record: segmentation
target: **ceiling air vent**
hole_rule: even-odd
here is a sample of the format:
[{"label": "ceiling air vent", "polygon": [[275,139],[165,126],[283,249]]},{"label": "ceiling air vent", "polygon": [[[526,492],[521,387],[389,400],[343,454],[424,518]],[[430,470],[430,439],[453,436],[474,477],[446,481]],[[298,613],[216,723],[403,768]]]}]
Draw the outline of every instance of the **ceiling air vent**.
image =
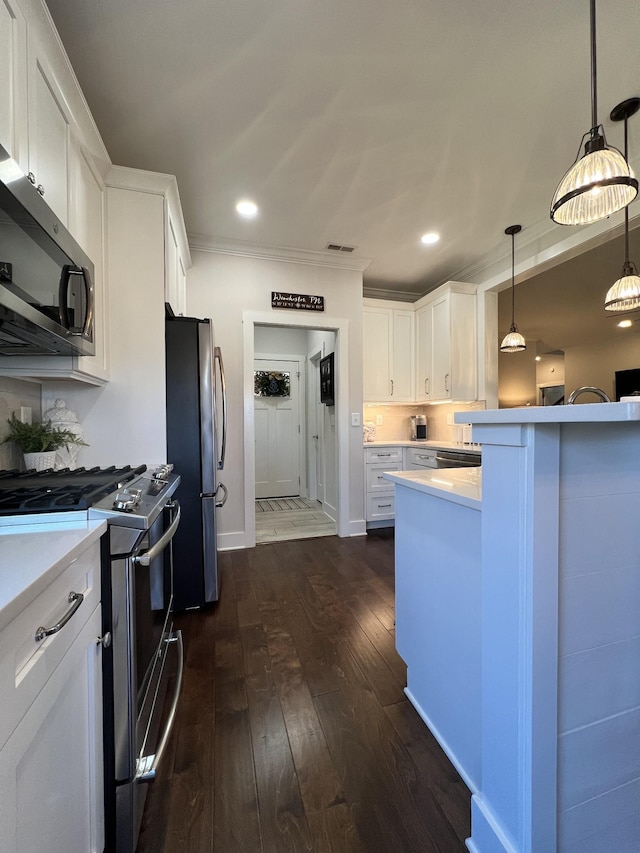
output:
[{"label": "ceiling air vent", "polygon": [[354,251],[356,247],[349,246],[333,243],[328,243],[326,247],[327,249],[333,251],[350,253]]}]

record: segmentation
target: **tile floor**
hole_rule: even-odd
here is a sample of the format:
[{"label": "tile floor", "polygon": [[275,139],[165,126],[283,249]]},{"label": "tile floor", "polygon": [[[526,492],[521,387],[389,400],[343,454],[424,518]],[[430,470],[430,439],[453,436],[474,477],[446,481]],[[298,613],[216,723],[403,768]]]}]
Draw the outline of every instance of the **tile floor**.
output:
[{"label": "tile floor", "polygon": [[336,524],[322,510],[322,504],[316,501],[307,509],[286,510],[265,512],[256,511],[256,544],[335,535],[336,533]]}]

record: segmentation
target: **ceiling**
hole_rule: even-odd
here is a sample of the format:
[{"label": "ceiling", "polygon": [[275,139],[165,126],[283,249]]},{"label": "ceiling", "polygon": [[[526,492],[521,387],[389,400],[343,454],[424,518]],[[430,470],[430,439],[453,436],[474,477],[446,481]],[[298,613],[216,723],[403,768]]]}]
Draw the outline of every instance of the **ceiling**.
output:
[{"label": "ceiling", "polygon": [[[46,0],[113,163],[176,175],[190,239],[199,244],[247,245],[325,253],[328,242],[355,247],[351,258],[364,265],[365,292],[413,300],[449,279],[474,280],[467,275],[489,256],[511,257],[504,227],[517,221],[528,232],[562,240],[568,230],[550,223],[548,212],[552,191],[576,155],[581,137],[590,127],[589,0],[457,0],[399,0],[376,3],[364,0]],[[598,90],[601,121],[612,143],[622,147],[622,129],[607,118],[616,103],[640,92],[640,3],[636,0],[601,0],[598,12]],[[240,197],[251,197],[261,208],[256,220],[240,220],[233,207]],[[640,116],[630,122],[630,150],[640,152]],[[419,236],[434,229],[442,238],[436,246],[421,246]]]}]

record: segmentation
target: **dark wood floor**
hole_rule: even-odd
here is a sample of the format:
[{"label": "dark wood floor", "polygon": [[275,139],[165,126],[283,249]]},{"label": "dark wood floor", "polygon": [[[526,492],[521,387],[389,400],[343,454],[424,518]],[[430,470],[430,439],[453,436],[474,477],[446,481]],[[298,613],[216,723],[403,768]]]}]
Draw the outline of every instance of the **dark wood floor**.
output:
[{"label": "dark wood floor", "polygon": [[470,793],[404,695],[406,670],[394,647],[393,538],[389,530],[362,538],[346,539],[331,537],[270,544],[221,555],[221,598],[215,609],[178,616],[186,641],[185,681],[174,732],[161,776],[150,787],[137,853],[413,853],[460,853],[469,834]]}]

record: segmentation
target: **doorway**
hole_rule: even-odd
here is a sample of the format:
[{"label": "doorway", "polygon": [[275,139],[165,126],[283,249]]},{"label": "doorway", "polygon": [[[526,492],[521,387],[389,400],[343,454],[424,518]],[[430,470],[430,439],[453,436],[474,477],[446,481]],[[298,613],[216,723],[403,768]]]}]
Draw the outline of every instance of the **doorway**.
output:
[{"label": "doorway", "polygon": [[[256,499],[260,500],[261,487],[257,488],[256,473],[259,469],[255,461],[263,445],[262,437],[257,435],[260,419],[266,417],[256,405],[254,393],[254,370],[257,359],[298,360],[300,368],[299,394],[305,386],[304,397],[300,397],[300,494],[292,496],[315,503],[308,507],[309,512],[320,511],[323,517],[308,520],[322,523],[323,530],[297,531],[302,535],[326,535],[331,532],[349,536],[349,486],[348,445],[349,435],[345,418],[348,406],[348,321],[332,320],[321,325],[317,323],[317,314],[306,317],[295,314],[290,324],[282,325],[282,317],[275,323],[273,314],[246,311],[243,315],[245,427],[245,529],[248,547],[256,542]],[[331,351],[335,353],[336,375],[344,377],[344,382],[338,382],[335,406],[328,407],[312,401],[317,396],[312,389],[319,389],[318,370],[319,360]],[[274,345],[265,347],[267,331],[276,336],[283,332],[304,334],[305,348],[293,347],[294,351]],[[267,514],[271,515],[269,522],[276,517],[269,513],[260,513],[260,525],[264,525]],[[288,537],[278,534],[278,538],[299,538],[298,534]],[[285,511],[308,511],[286,507]]]}]

